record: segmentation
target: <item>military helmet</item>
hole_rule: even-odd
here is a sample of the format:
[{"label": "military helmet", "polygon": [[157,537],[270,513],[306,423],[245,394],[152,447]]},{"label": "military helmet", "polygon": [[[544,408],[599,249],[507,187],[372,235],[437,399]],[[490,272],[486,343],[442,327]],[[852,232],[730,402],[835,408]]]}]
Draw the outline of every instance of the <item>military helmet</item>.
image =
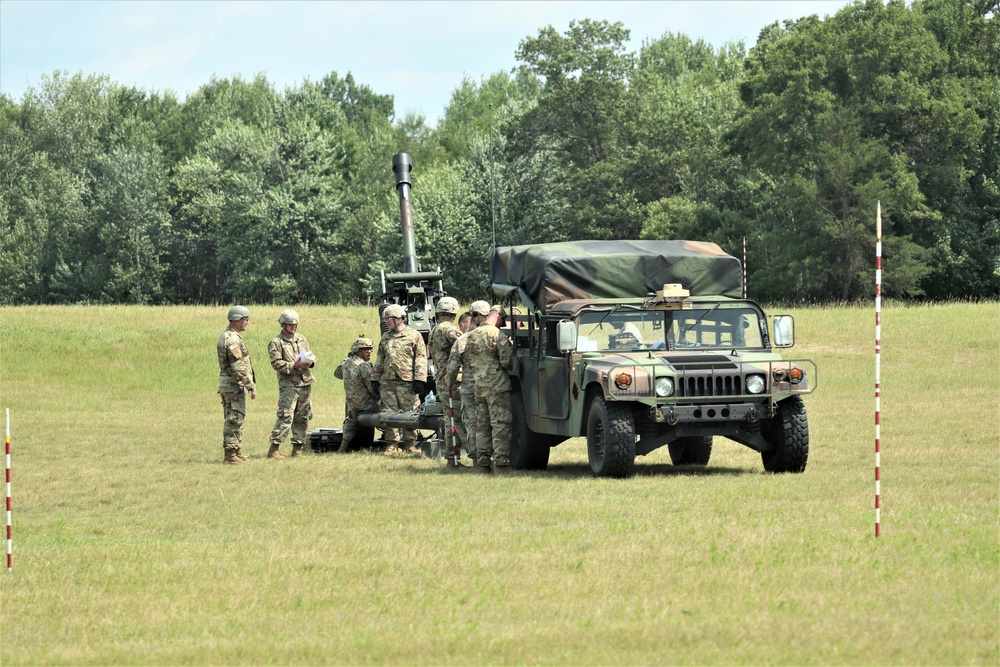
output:
[{"label": "military helmet", "polygon": [[294,309],[285,309],[280,314],[278,318],[278,323],[282,325],[287,324],[299,325],[299,315]]},{"label": "military helmet", "polygon": [[354,341],[351,347],[351,352],[357,352],[363,349],[373,349],[373,344],[372,340],[363,336],[359,336],[359,338]]},{"label": "military helmet", "polygon": [[391,304],[385,308],[382,315],[383,319],[393,317],[398,318],[405,319],[405,312],[402,306],[395,304]]},{"label": "military helmet", "polygon": [[228,321],[237,321],[250,317],[250,311],[246,307],[240,306],[232,306],[228,312]]},{"label": "military helmet", "polygon": [[457,314],[459,309],[459,302],[453,297],[444,296],[437,302],[436,311],[439,314]]},{"label": "military helmet", "polygon": [[474,316],[479,315],[485,316],[489,314],[491,307],[489,303],[483,300],[476,300],[470,306],[470,311]]}]

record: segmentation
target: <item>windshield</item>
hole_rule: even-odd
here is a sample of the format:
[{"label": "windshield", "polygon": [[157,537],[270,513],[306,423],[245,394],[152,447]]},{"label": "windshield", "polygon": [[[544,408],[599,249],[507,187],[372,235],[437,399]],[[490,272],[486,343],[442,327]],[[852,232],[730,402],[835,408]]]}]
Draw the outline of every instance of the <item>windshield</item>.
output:
[{"label": "windshield", "polygon": [[624,310],[589,312],[580,315],[577,346],[577,351],[632,351],[654,349],[757,349],[763,348],[762,321],[755,309],[744,307],[720,307],[717,303],[713,306],[697,307],[690,310],[660,311],[640,311]]}]

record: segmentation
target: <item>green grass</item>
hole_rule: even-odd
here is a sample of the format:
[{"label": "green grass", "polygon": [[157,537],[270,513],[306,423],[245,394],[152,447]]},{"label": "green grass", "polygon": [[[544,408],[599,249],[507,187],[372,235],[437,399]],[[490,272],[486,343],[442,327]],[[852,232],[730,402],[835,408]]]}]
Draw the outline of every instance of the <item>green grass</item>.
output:
[{"label": "green grass", "polygon": [[[637,476],[626,481],[591,478],[582,439],[553,449],[549,471],[495,479],[447,473],[440,463],[363,454],[276,462],[263,459],[276,405],[276,381],[264,358],[280,307],[256,307],[247,336],[261,388],[249,411],[243,448],[254,458],[249,466],[223,466],[214,344],[225,323],[225,308],[60,307],[0,308],[0,406],[12,409],[14,570],[0,573],[0,663],[12,664],[943,664],[997,664],[1000,659],[1000,451],[997,420],[1000,413],[1000,307],[993,303],[906,307],[889,304],[883,314],[883,537],[874,536],[874,316],[870,308],[795,309],[798,343],[792,354],[817,361],[820,389],[806,400],[811,426],[810,464],[803,475],[767,475],[754,452],[719,438],[708,469],[672,468],[664,448],[638,460]],[[378,335],[374,309],[301,306],[302,327],[319,359],[312,427],[339,427],[343,414],[342,388],[331,372],[357,334]]]}]

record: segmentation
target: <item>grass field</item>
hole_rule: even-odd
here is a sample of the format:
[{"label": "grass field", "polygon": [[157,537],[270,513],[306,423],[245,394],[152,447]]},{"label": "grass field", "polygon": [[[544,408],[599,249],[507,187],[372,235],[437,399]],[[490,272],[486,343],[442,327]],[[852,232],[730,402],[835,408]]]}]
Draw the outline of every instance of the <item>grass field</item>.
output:
[{"label": "grass field", "polygon": [[[261,389],[245,424],[244,450],[254,458],[248,466],[223,466],[214,342],[225,325],[225,307],[0,307],[0,407],[10,407],[12,424],[14,569],[0,574],[0,663],[5,664],[761,664],[998,665],[1000,657],[1000,305],[973,303],[908,308],[889,304],[883,313],[882,538],[874,539],[874,315],[870,308],[796,309],[797,356],[813,358],[819,367],[819,389],[808,399],[812,452],[804,475],[767,475],[754,451],[719,438],[708,469],[673,468],[664,448],[638,460],[636,477],[626,480],[593,479],[580,438],[553,449],[549,471],[496,478],[451,473],[432,460],[391,460],[371,454],[313,456],[278,462],[263,459],[276,405],[276,381],[266,362],[266,342],[277,333],[277,307],[255,307],[247,337]],[[303,306],[301,327],[319,358],[312,428],[341,426],[343,391],[331,372],[357,333],[378,334],[371,309]]]}]

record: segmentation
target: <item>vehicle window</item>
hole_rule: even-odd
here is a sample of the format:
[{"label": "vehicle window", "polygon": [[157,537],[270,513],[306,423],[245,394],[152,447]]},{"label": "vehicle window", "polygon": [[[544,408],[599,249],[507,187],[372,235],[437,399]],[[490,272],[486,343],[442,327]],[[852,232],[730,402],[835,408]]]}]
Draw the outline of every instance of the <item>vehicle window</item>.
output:
[{"label": "vehicle window", "polygon": [[700,308],[683,311],[673,311],[671,326],[671,337],[675,348],[761,348],[763,344],[761,334],[760,319],[754,310],[746,308]]},{"label": "vehicle window", "polygon": [[578,351],[629,351],[651,349],[656,349],[658,342],[662,348],[664,325],[663,313],[659,311],[630,311],[621,310],[609,314],[605,312],[586,313],[581,315],[577,347]]}]

